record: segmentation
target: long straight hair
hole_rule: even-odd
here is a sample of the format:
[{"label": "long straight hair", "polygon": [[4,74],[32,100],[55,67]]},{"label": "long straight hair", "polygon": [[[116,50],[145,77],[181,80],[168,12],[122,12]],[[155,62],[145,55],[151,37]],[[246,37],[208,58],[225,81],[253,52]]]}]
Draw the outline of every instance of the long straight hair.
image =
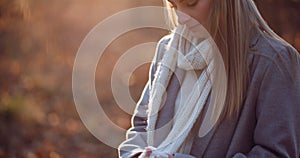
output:
[{"label": "long straight hair", "polygon": [[[222,115],[224,117],[230,118],[233,114],[238,114],[241,108],[247,92],[249,77],[249,72],[247,62],[247,55],[250,50],[250,43],[251,37],[250,32],[254,30],[263,36],[268,36],[276,40],[285,45],[290,45],[276,34],[268,25],[262,17],[257,8],[253,0],[211,0],[211,7],[208,22],[208,27],[207,29],[215,41],[222,55],[227,76],[227,93],[224,94],[226,99]],[[170,5],[167,0],[164,0],[164,4],[168,11],[168,22],[173,29],[177,25],[177,19],[175,11]]]}]

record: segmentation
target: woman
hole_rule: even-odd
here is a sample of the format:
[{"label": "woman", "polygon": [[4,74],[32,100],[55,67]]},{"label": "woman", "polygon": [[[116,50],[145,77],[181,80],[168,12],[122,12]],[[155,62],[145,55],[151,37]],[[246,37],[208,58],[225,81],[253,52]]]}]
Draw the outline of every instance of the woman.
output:
[{"label": "woman", "polygon": [[[210,157],[214,158],[227,157],[241,158],[252,157],[289,157],[298,158],[300,154],[300,61],[298,52],[270,29],[261,16],[252,0],[164,0],[165,4],[169,11],[169,18],[174,27],[174,32],[160,40],[157,48],[155,57],[151,66],[149,80],[135,111],[132,121],[132,126],[127,133],[127,139],[119,146],[119,157],[173,157],[178,158],[201,157]],[[208,32],[210,36],[196,27],[194,19],[200,23]]]}]

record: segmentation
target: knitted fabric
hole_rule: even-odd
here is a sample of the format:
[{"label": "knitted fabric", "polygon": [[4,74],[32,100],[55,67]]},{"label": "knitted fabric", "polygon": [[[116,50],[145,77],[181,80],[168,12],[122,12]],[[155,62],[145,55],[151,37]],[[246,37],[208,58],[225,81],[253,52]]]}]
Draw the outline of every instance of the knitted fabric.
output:
[{"label": "knitted fabric", "polygon": [[[212,55],[211,37],[204,40],[194,36],[185,25],[178,25],[168,44],[168,47],[157,69],[153,83],[152,89],[150,91],[148,115],[147,140],[148,145],[153,148],[153,150],[150,157],[155,158],[167,157],[171,154],[176,152],[184,142],[192,128],[204,105],[212,88],[211,84],[211,80],[213,80],[214,61]],[[155,127],[157,119],[158,112],[162,103],[162,98],[166,91],[166,88],[174,71],[178,67],[187,70],[203,70],[198,79],[192,91],[186,100],[179,108],[173,119],[173,126],[166,138],[158,146],[154,146]]]}]

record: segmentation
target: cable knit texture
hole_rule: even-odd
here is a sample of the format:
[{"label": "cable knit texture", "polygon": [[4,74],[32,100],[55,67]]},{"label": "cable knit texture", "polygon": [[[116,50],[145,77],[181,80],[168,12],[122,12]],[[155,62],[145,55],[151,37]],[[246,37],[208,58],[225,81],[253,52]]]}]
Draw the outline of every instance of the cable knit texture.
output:
[{"label": "cable knit texture", "polygon": [[[178,151],[178,150],[185,140],[191,130],[205,103],[212,88],[210,82],[213,78],[214,63],[212,55],[212,51],[211,38],[204,39],[194,36],[192,32],[188,30],[185,25],[179,25],[175,30],[170,41],[169,41],[167,50],[162,59],[157,71],[153,86],[150,92],[150,96],[148,114],[147,141],[148,145],[152,148],[151,158],[158,158],[169,157],[168,154],[172,154]],[[173,119],[173,126],[167,137],[160,144],[155,146],[154,141],[155,131],[155,127],[159,110],[162,103],[162,99],[170,79],[176,67],[178,67],[187,70],[203,70],[194,86],[192,91],[185,101],[180,106]]]}]

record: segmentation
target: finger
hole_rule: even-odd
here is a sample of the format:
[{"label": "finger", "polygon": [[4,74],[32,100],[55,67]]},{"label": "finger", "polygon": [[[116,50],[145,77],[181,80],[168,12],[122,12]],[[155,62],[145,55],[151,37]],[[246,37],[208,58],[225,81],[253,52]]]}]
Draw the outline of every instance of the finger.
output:
[{"label": "finger", "polygon": [[168,158],[174,158],[173,154],[168,154]]},{"label": "finger", "polygon": [[152,150],[150,148],[146,148],[146,158],[149,158],[152,152]]}]

